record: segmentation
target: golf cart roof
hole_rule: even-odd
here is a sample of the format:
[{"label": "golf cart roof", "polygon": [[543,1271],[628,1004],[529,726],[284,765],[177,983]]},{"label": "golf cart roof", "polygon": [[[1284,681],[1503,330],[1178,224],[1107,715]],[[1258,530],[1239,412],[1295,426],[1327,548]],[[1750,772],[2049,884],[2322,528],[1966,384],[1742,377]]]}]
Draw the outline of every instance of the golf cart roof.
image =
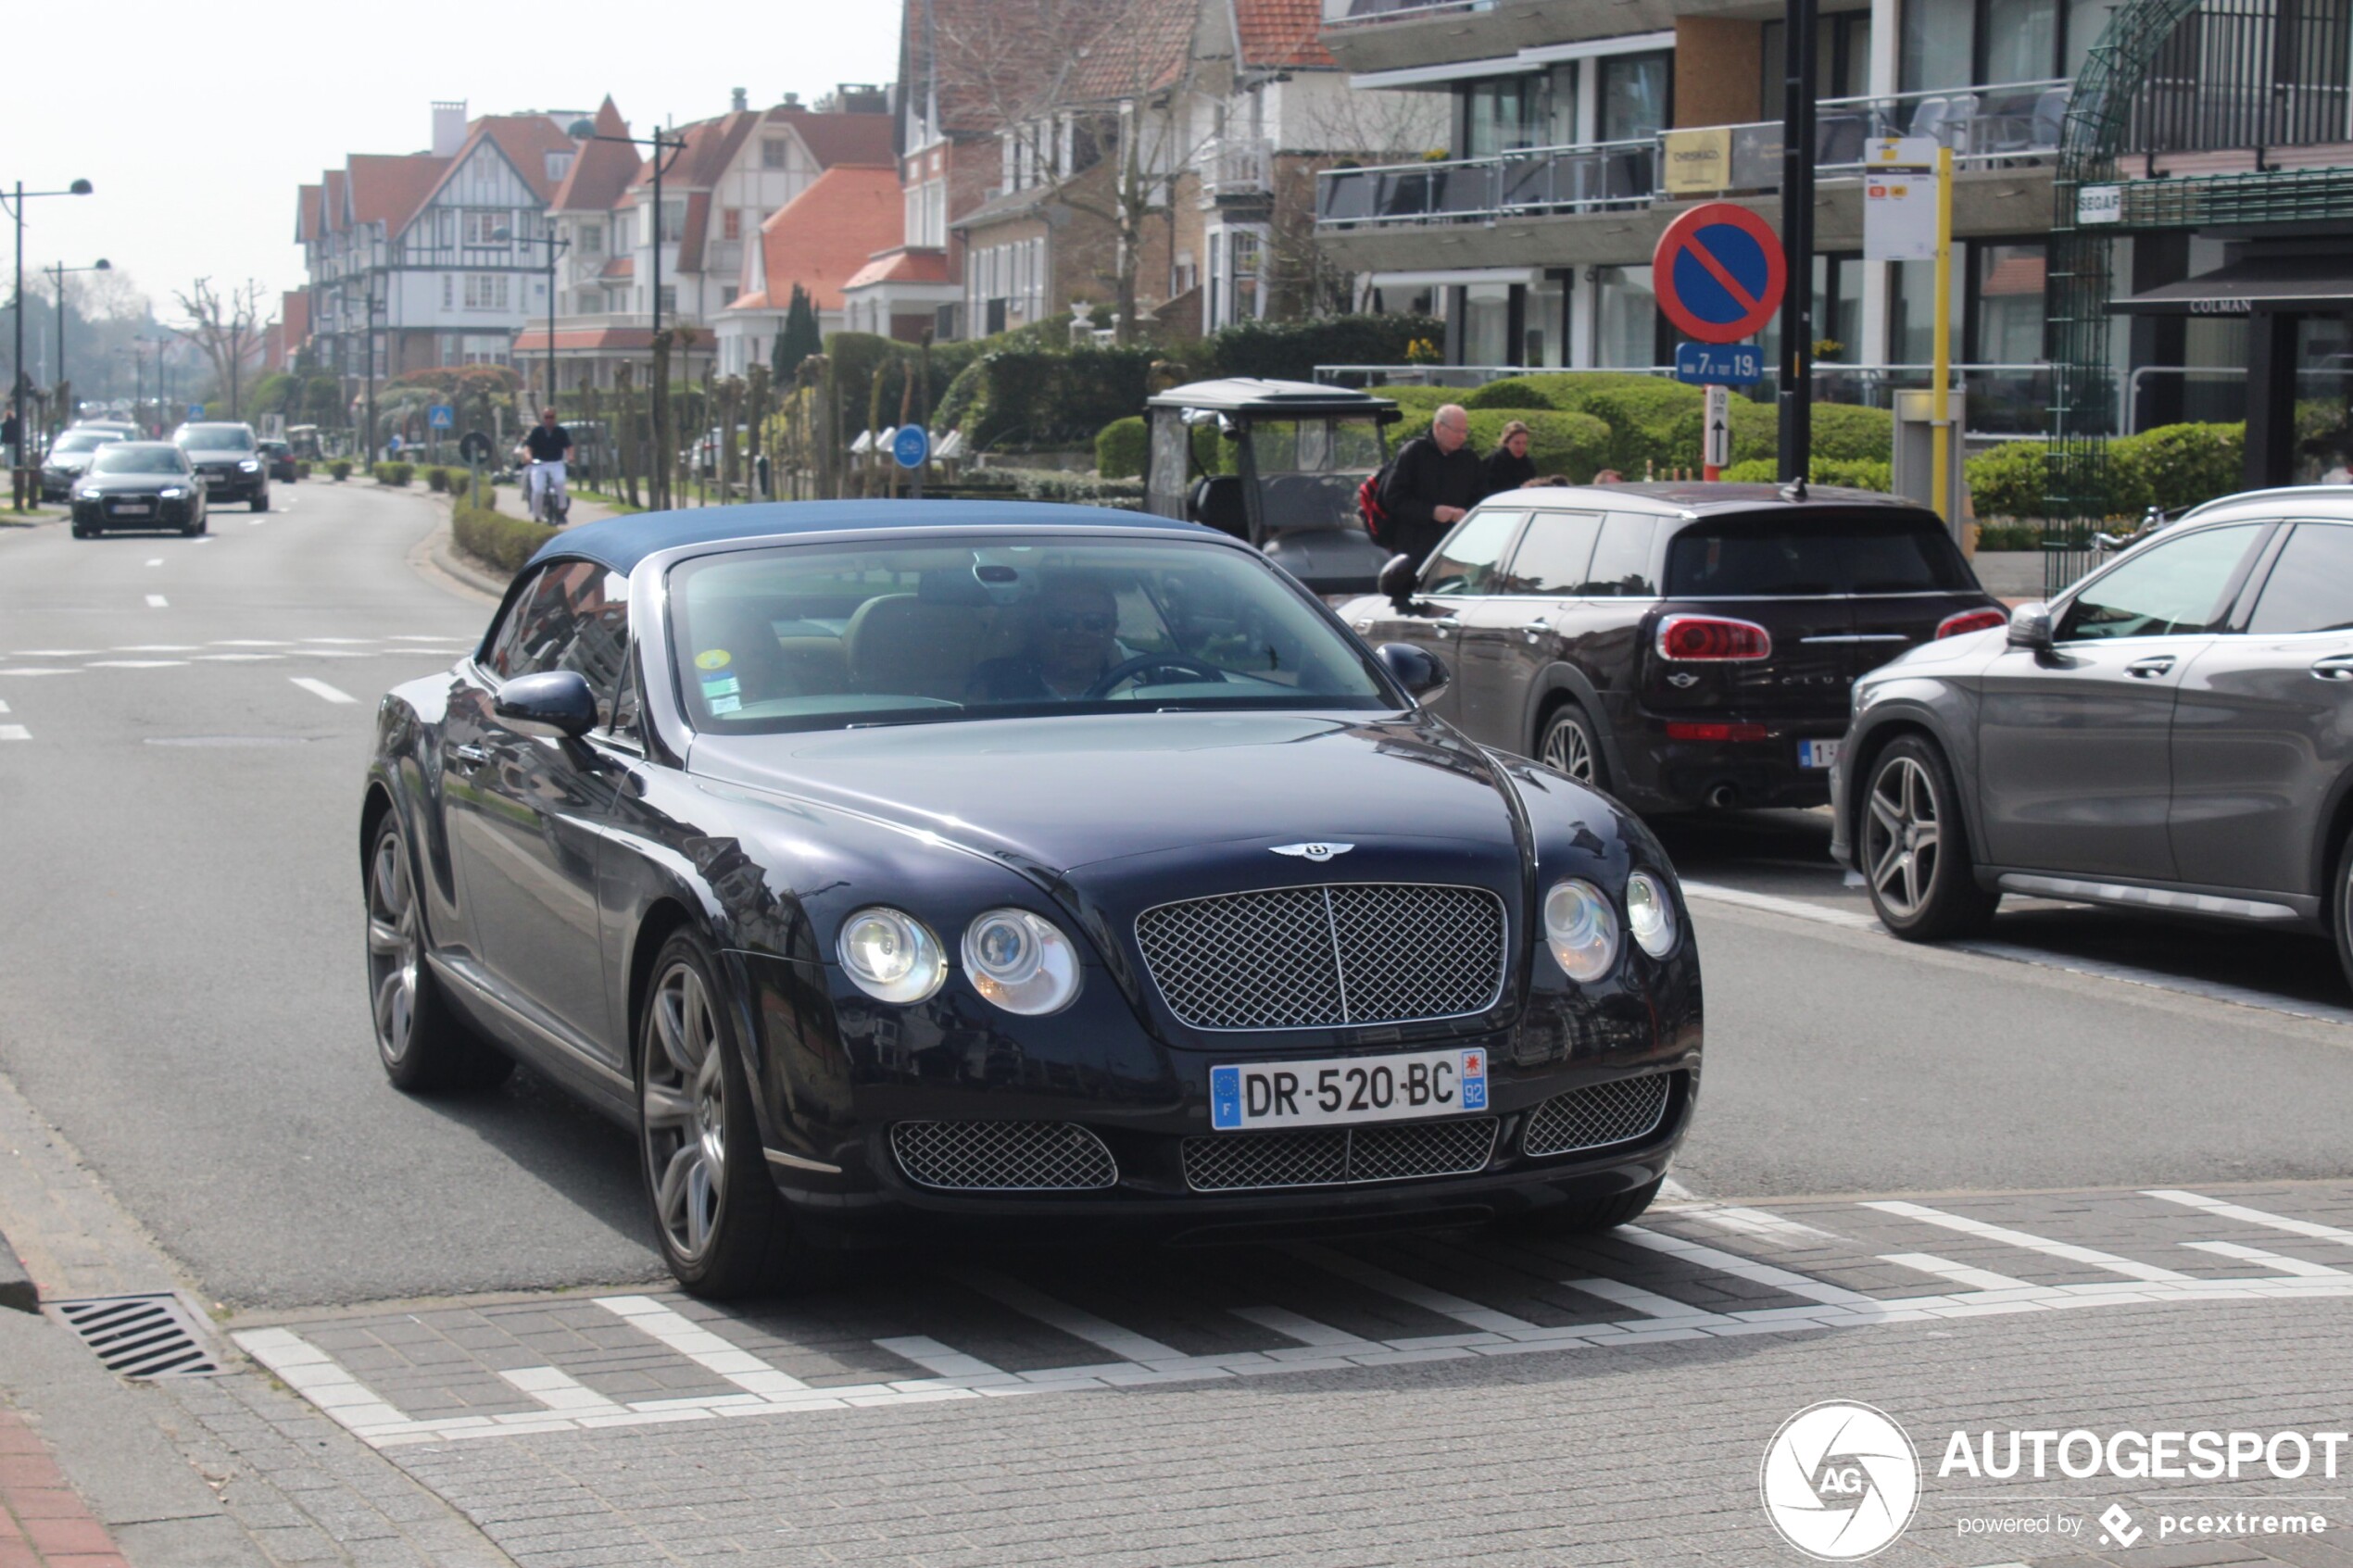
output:
[{"label": "golf cart roof", "polygon": [[1372,417],[1385,423],[1402,417],[1394,401],[1361,391],[1315,383],[1242,377],[1193,383],[1160,394],[1148,400],[1148,408],[1198,409],[1232,416],[1287,417]]}]

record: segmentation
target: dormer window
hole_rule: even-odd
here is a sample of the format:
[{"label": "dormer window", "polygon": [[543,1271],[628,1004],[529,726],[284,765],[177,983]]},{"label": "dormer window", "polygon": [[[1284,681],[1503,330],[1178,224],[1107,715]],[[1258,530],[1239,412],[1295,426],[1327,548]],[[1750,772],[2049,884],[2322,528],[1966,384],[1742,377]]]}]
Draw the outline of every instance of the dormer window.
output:
[{"label": "dormer window", "polygon": [[763,138],[761,147],[761,168],[769,169],[784,169],[789,167],[789,144],[787,139],[781,137]]}]

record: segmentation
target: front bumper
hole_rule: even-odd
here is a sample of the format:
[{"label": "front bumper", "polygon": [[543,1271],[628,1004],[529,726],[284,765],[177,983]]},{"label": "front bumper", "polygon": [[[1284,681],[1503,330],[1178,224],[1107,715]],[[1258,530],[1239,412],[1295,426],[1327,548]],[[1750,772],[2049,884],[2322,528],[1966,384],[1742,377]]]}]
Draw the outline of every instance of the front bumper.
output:
[{"label": "front bumper", "polygon": [[123,513],[118,504],[106,504],[87,499],[75,499],[72,509],[73,521],[79,526],[124,529],[183,527],[194,520],[195,502],[191,497],[173,499],[156,498],[151,504],[151,509],[144,513]]},{"label": "front bumper", "polygon": [[232,500],[249,501],[265,493],[269,481],[266,471],[257,471],[249,474],[236,471],[221,474],[200,470],[200,476],[209,497],[214,501]]}]

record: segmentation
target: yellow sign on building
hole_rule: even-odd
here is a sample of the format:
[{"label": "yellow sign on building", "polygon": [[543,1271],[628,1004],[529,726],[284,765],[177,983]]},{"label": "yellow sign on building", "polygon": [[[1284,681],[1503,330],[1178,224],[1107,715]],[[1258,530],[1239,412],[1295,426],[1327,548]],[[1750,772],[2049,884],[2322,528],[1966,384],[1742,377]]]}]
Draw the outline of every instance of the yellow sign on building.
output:
[{"label": "yellow sign on building", "polygon": [[1663,190],[1670,195],[1711,193],[1731,188],[1731,128],[1719,126],[1662,132]]}]

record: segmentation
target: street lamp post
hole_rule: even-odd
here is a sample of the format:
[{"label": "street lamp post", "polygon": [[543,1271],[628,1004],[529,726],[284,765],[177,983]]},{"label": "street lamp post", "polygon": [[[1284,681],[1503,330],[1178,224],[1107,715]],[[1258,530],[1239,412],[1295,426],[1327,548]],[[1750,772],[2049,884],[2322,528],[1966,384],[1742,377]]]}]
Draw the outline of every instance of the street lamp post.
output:
[{"label": "street lamp post", "polygon": [[27,509],[26,490],[27,470],[24,467],[21,432],[28,379],[24,371],[23,202],[37,197],[92,194],[94,187],[86,179],[76,179],[65,191],[26,191],[21,182],[16,182],[9,209],[15,224],[15,284],[13,378],[8,399],[19,415],[20,438],[18,449],[10,454],[14,509],[21,513]]},{"label": "street lamp post", "polygon": [[[103,257],[89,267],[71,268],[59,264],[44,269],[56,281],[57,298],[57,336],[58,362],[55,385],[66,385],[70,381],[67,373],[66,341],[67,306],[64,284],[64,277],[69,273],[106,271],[111,270],[110,261]],[[64,410],[59,417],[69,423],[70,410]]]},{"label": "street lamp post", "polygon": [[[567,129],[575,140],[602,141],[652,148],[652,189],[653,209],[650,235],[651,337],[658,338],[661,330],[661,306],[662,185],[667,158],[684,148],[686,139],[668,137],[658,127],[650,139],[597,133],[593,121],[583,118]],[[667,412],[649,377],[650,427],[655,447],[654,464],[667,464]],[[666,468],[651,467],[648,474],[666,474]]]}]

